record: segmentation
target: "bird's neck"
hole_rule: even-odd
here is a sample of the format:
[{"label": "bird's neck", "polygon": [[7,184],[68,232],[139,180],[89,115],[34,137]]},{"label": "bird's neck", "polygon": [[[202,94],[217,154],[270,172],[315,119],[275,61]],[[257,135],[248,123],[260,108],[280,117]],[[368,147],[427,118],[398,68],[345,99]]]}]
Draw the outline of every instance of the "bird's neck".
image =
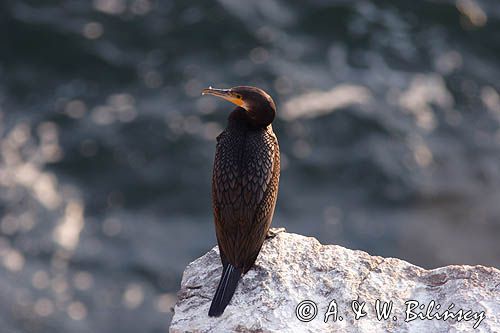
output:
[{"label": "bird's neck", "polygon": [[264,129],[271,125],[269,124],[263,124],[259,123],[249,115],[248,111],[240,107],[236,107],[230,114],[228,120],[228,125],[231,127],[237,127],[244,128],[249,130]]}]

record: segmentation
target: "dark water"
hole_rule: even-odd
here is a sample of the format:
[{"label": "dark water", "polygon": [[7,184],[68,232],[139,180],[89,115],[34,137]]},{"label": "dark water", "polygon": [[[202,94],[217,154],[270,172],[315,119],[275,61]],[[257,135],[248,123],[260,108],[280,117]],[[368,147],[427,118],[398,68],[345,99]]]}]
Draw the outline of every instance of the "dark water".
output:
[{"label": "dark water", "polygon": [[273,126],[281,144],[283,168],[274,225],[373,254],[402,258],[427,268],[450,264],[480,264],[500,267],[500,33],[500,4],[497,0],[417,1],[290,1],[162,1],[140,0],[49,1],[5,0],[0,5],[0,204],[0,332],[166,332],[184,266],[215,245],[210,207],[210,176],[216,136],[224,126],[230,105],[198,94],[206,86],[258,85],[270,92],[278,104],[280,116]]}]

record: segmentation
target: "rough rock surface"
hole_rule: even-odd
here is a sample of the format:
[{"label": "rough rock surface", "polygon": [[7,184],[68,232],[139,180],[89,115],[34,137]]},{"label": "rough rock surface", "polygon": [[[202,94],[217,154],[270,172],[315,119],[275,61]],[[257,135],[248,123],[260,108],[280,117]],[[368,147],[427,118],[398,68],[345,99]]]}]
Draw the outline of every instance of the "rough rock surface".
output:
[{"label": "rough rock surface", "polygon": [[[500,332],[500,270],[482,266],[449,266],[431,270],[426,270],[395,258],[383,258],[333,245],[322,245],[316,239],[284,232],[265,242],[254,268],[243,277],[231,302],[222,316],[218,318],[209,318],[207,312],[221,273],[219,255],[217,246],[200,258],[189,264],[184,273],[170,332],[319,332],[323,331],[356,332]],[[406,310],[415,303],[404,303],[412,300],[426,307],[422,310],[414,309],[408,312],[408,317],[421,311],[424,316],[430,303],[434,300],[436,305],[429,314],[434,319],[418,319],[406,322]],[[394,303],[388,320],[377,320],[375,306],[377,300]],[[304,319],[315,317],[311,321],[303,322],[297,319],[296,312],[299,303],[304,300],[311,300],[317,305],[317,315],[312,317],[313,311],[308,312],[307,306],[301,306],[299,311]],[[442,314],[453,304],[450,313],[458,314],[461,308],[465,318],[460,321],[436,319],[436,312]],[[366,315],[356,321],[352,306],[353,299],[363,304]],[[333,299],[337,305],[337,321],[332,314],[324,323],[325,313]],[[480,320],[482,311],[485,319]],[[436,311],[437,303],[441,307]]]}]

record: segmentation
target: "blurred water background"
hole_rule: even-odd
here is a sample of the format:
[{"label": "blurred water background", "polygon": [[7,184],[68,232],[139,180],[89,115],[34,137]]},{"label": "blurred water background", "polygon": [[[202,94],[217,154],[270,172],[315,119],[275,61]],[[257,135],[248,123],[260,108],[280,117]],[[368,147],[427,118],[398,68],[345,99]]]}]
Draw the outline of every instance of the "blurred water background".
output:
[{"label": "blurred water background", "polygon": [[2,0],[0,8],[0,332],[167,332],[183,267],[215,245],[210,198],[210,179],[216,137],[224,126],[231,104],[200,95],[201,88],[255,85],[268,90],[278,104],[279,116],[274,125],[282,151],[281,187],[273,224],[288,230],[377,255],[397,257],[428,268],[449,264],[480,264],[500,267],[500,4],[497,0],[357,1],[328,0],[298,1],[270,0],[244,1],[62,0]]}]

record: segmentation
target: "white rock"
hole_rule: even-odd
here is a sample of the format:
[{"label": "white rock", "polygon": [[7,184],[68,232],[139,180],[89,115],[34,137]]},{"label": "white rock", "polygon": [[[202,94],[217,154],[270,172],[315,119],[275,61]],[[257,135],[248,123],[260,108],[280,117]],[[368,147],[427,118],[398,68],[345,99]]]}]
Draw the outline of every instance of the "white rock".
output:
[{"label": "white rock", "polygon": [[[395,258],[383,258],[333,245],[321,245],[316,239],[295,234],[281,232],[275,237],[265,242],[255,266],[242,278],[233,298],[221,318],[211,318],[207,315],[210,303],[221,274],[221,266],[217,247],[187,266],[183,276],[182,284],[170,329],[171,333],[186,332],[386,332],[500,332],[500,270],[482,266],[449,266],[431,270],[426,270]],[[406,322],[406,301],[414,300],[426,306],[433,300],[441,306],[436,312],[443,314],[453,302],[454,306],[450,311],[456,313],[461,309],[476,318],[467,321],[427,319],[418,319]],[[304,300],[312,300],[317,306],[317,316],[309,322],[300,322],[296,316],[297,305]],[[376,320],[375,305],[377,299],[386,302],[393,301],[393,308],[388,320]],[[365,303],[364,309],[366,316],[356,320],[350,303],[354,300]],[[332,315],[324,322],[325,314],[332,299],[336,302],[339,316],[334,323]],[[412,313],[425,312],[416,308]],[[485,317],[480,321],[482,310]],[[435,307],[430,314],[436,314]],[[476,330],[472,327],[479,322]]]}]

